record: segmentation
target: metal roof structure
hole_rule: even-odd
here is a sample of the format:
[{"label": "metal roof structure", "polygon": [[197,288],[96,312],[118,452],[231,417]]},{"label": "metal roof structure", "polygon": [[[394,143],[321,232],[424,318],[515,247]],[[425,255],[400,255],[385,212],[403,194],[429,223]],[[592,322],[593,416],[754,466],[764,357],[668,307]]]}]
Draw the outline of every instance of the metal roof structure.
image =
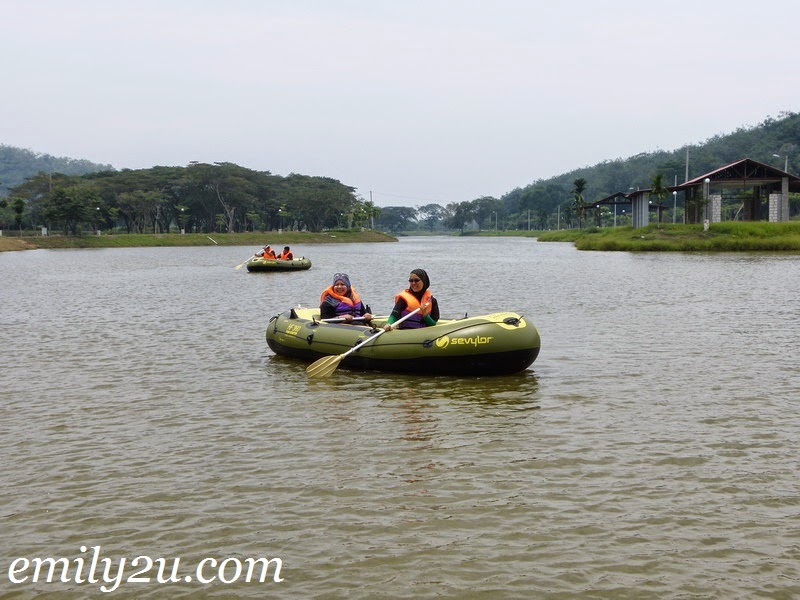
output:
[{"label": "metal roof structure", "polygon": [[[770,221],[789,221],[789,207],[788,194],[800,192],[800,178],[764,163],[750,159],[744,158],[677,185],[666,187],[672,197],[672,204],[675,209],[678,193],[682,193],[685,223],[698,223],[705,219],[716,221],[721,220],[721,206],[723,197],[729,197],[729,192],[740,200],[743,220],[757,220],[765,218]],[[663,211],[669,208],[669,204],[653,201],[651,188],[641,188],[627,193],[617,192],[587,205],[595,207],[598,223],[600,206],[614,206],[615,213],[618,205],[630,205],[633,227],[640,227],[649,223],[648,212],[658,211],[658,222],[662,221]]]},{"label": "metal roof structure", "polygon": [[739,187],[772,186],[779,187],[784,178],[788,178],[789,192],[800,192],[800,178],[766,164],[748,158],[744,158],[694,178],[676,186],[667,187],[671,191],[680,191],[704,185],[706,178],[716,187]]}]

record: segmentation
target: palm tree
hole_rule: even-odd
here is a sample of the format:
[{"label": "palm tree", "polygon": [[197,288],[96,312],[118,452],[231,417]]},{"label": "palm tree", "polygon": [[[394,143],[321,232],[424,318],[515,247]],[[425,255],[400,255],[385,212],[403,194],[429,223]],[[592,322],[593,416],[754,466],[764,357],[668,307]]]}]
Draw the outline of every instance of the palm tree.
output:
[{"label": "palm tree", "polygon": [[669,191],[663,184],[663,175],[660,173],[654,176],[651,182],[651,188],[650,195],[656,199],[658,204],[658,222],[661,223],[663,199],[665,198]]},{"label": "palm tree", "polygon": [[582,220],[585,215],[585,206],[583,194],[585,190],[587,181],[583,178],[579,178],[573,181],[574,188],[571,193],[573,194],[574,198],[572,205],[575,213],[578,218],[578,227],[582,228]]}]

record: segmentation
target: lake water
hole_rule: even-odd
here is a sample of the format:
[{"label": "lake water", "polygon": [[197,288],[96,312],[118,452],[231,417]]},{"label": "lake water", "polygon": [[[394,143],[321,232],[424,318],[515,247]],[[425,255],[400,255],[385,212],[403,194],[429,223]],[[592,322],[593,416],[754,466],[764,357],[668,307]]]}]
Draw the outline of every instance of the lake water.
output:
[{"label": "lake water", "polygon": [[[155,568],[145,572],[151,582],[123,581],[112,596],[126,598],[775,598],[800,598],[800,344],[800,257],[770,254],[646,254],[577,252],[571,245],[523,239],[402,238],[399,243],[297,246],[295,252],[313,259],[311,270],[292,273],[251,273],[233,268],[255,249],[246,247],[154,248],[5,252],[0,262],[0,598],[102,598],[100,575],[87,581],[92,554],[106,566],[142,556],[180,562],[180,582],[158,583]],[[496,378],[425,377],[339,370],[328,379],[307,379],[304,364],[273,355],[263,339],[269,317],[298,304],[314,306],[335,271],[345,271],[376,314],[385,314],[414,267],[427,269],[444,318],[504,310],[520,312],[539,328],[543,343],[538,360],[524,373]],[[49,584],[21,567],[45,557],[65,558],[75,569],[84,559],[83,580]],[[280,579],[256,583],[237,578],[236,566],[249,558],[281,558]],[[212,583],[184,580],[205,557],[224,564]]]}]

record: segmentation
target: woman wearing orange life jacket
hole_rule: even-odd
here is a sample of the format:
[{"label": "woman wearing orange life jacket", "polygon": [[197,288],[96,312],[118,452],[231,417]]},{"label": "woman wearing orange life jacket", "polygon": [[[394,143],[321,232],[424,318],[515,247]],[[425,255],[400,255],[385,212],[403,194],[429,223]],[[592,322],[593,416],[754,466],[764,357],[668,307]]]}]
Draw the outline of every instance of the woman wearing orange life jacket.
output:
[{"label": "woman wearing orange life jacket", "polygon": [[418,328],[435,325],[439,319],[439,311],[438,302],[429,290],[430,281],[425,269],[413,269],[408,277],[409,287],[398,294],[395,298],[395,305],[384,328],[387,332],[393,329],[392,324],[419,307],[419,312],[406,319],[399,328]]},{"label": "woman wearing orange life jacket", "polygon": [[362,317],[362,320],[368,323],[372,318],[369,306],[363,303],[354,287],[350,283],[349,276],[344,273],[336,273],[333,277],[332,285],[323,291],[320,298],[320,319],[342,318],[347,323],[352,323],[355,317]]},{"label": "woman wearing orange life jacket", "polygon": [[285,246],[282,252],[278,258],[278,259],[283,260],[293,260],[293,254],[291,251],[289,246]]}]

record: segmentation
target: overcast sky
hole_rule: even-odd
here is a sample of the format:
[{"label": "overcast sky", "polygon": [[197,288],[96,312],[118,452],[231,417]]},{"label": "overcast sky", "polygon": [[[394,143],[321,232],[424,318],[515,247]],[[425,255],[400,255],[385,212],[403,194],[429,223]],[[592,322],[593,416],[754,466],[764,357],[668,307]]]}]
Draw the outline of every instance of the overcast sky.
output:
[{"label": "overcast sky", "polygon": [[672,150],[800,109],[800,1],[703,0],[662,2],[616,0],[557,2],[550,0],[334,0],[0,0],[0,143],[36,152],[111,164],[118,169],[222,161],[280,175],[295,173],[336,178],[379,206],[458,202],[488,195],[498,197],[518,187],[580,167],[660,149]]}]

